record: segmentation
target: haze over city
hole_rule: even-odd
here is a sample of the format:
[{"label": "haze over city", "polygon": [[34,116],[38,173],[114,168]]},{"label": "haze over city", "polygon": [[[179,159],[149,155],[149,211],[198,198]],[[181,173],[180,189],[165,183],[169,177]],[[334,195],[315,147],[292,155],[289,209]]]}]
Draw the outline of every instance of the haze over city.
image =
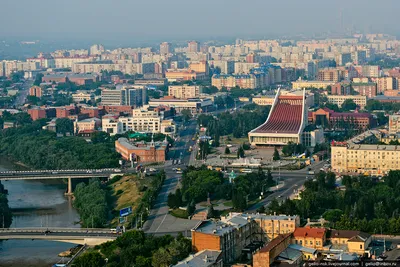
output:
[{"label": "haze over city", "polygon": [[185,0],[174,0],[166,1],[162,0],[140,1],[120,0],[116,1],[100,0],[80,0],[62,1],[40,0],[35,1],[27,0],[4,0],[0,13],[0,36],[34,39],[59,40],[77,40],[98,42],[114,44],[119,43],[127,45],[133,42],[138,42],[197,38],[206,39],[231,38],[279,37],[287,35],[307,35],[327,33],[343,33],[349,31],[372,32],[377,31],[398,34],[398,11],[400,7],[400,2],[395,0],[372,1],[358,0],[347,1],[343,0],[328,1],[312,0],[289,0],[283,1],[257,0],[243,1],[239,0],[221,1],[207,0],[194,2]]},{"label": "haze over city", "polygon": [[400,263],[400,61],[399,0],[368,1],[364,0],[249,0],[185,0],[2,0],[0,15],[0,266],[5,267],[183,267],[396,266]]}]

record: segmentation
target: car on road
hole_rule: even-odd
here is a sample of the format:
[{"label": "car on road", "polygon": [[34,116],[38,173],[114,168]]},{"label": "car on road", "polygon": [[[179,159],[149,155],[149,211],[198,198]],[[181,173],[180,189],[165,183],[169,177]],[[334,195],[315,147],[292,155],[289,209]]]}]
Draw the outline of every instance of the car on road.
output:
[{"label": "car on road", "polygon": [[180,171],[176,171],[177,174],[182,174],[184,172]]},{"label": "car on road", "polygon": [[309,171],[308,174],[310,175],[314,175],[316,173],[313,171]]}]

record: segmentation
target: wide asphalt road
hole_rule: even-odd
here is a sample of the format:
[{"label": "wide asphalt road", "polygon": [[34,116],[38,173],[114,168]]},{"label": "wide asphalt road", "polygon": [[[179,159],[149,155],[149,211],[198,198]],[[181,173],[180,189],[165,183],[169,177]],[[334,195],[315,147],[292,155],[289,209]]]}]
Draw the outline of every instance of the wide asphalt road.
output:
[{"label": "wide asphalt road", "polygon": [[[310,175],[307,170],[299,170],[297,171],[281,171],[279,177],[279,172],[275,171],[271,173],[275,179],[279,178],[284,184],[281,188],[270,195],[261,201],[248,208],[245,212],[256,212],[259,207],[263,206],[268,206],[271,201],[277,197],[280,202],[291,196],[294,192],[296,190],[300,188],[308,178],[310,179],[314,177],[314,175]],[[320,171],[319,170],[327,161],[320,161],[322,162],[315,163],[310,166],[312,171],[316,173]]]},{"label": "wide asphalt road", "polygon": [[[194,145],[195,141],[191,140],[196,131],[196,121],[190,121],[184,126],[180,133],[180,136],[176,142],[174,147],[170,152],[171,158],[164,164],[164,170],[166,173],[166,178],[155,202],[148,218],[143,227],[143,230],[147,233],[152,233],[156,234],[165,233],[169,233],[186,231],[189,235],[191,230],[199,221],[194,221],[176,218],[168,213],[169,209],[167,205],[168,193],[174,193],[177,187],[181,175],[172,169],[175,168],[181,168],[182,170],[188,166],[190,157],[189,147]],[[182,164],[175,164],[180,159]],[[175,165],[172,162],[174,159]]]}]

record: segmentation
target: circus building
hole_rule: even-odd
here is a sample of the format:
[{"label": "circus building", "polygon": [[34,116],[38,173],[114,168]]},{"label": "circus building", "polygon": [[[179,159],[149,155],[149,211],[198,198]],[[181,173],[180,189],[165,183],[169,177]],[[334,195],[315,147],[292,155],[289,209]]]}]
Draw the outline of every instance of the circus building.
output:
[{"label": "circus building", "polygon": [[268,117],[264,124],[263,124],[249,132],[249,141],[253,146],[272,145],[284,145],[290,142],[297,143],[301,143],[301,136],[304,129],[307,125],[307,109],[305,92],[303,89],[303,94],[299,96],[287,95],[281,95],[281,90],[279,89],[276,95]]}]

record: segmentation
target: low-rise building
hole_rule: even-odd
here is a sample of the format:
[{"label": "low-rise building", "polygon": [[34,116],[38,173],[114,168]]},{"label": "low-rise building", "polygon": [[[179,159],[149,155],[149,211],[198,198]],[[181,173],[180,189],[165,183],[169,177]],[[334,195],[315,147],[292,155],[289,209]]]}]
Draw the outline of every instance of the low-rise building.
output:
[{"label": "low-rise building", "polygon": [[222,252],[219,250],[203,250],[196,253],[197,254],[190,255],[186,258],[174,265],[172,266],[175,267],[223,267]]},{"label": "low-rise building", "polygon": [[292,234],[282,234],[284,235],[280,235],[274,239],[254,254],[253,255],[253,267],[269,267],[280,254],[290,245],[292,237]]},{"label": "low-rise building", "polygon": [[166,79],[170,82],[178,81],[197,80],[205,80],[207,76],[206,77],[206,73],[201,72],[201,73],[186,69],[181,69],[183,70],[168,70],[165,74]]},{"label": "low-rise building", "polygon": [[89,118],[79,121],[74,121],[74,133],[77,134],[87,131],[95,131],[101,127],[101,120],[97,118]]},{"label": "low-rise building", "polygon": [[349,100],[353,100],[355,104],[359,106],[360,108],[364,108],[365,107],[367,102],[367,98],[366,96],[356,95],[328,95],[327,98],[329,103],[334,104],[335,104],[339,107],[341,107],[344,101]]},{"label": "low-rise building", "polygon": [[317,228],[303,227],[301,228],[296,228],[296,229],[293,234],[293,238],[292,243],[295,244],[306,247],[316,249],[323,249],[323,247],[326,241],[326,229],[324,228]]},{"label": "low-rise building", "polygon": [[150,99],[148,103],[150,107],[166,106],[176,109],[174,110],[178,113],[185,109],[191,110],[192,114],[195,114],[203,112],[211,111],[213,107],[213,103],[211,99],[209,98],[205,98],[183,99],[178,99],[171,97],[163,97],[165,98],[155,99]]},{"label": "low-rise building", "polygon": [[330,230],[327,240],[330,241],[334,248],[345,248],[346,251],[350,253],[356,253],[362,256],[366,251],[372,241],[372,238],[370,234],[359,231],[347,230]]},{"label": "low-rise building", "polygon": [[295,89],[312,88],[316,88],[327,89],[329,85],[330,86],[332,86],[336,83],[332,81],[314,81],[298,80],[293,82],[292,83],[292,88]]},{"label": "low-rise building", "polygon": [[86,102],[90,101],[94,101],[95,97],[93,93],[80,91],[71,95],[74,102],[82,102],[86,101]]},{"label": "low-rise building", "polygon": [[149,143],[143,142],[145,141],[139,142],[131,142],[126,138],[120,138],[115,141],[115,146],[116,152],[120,154],[126,160],[143,163],[148,162],[165,162],[168,148],[168,142],[166,141],[160,142],[156,142],[152,141]]},{"label": "low-rise building", "polygon": [[269,96],[257,96],[252,98],[252,102],[258,105],[264,106],[268,105],[272,106],[274,102],[275,98],[275,95],[271,95]]}]

